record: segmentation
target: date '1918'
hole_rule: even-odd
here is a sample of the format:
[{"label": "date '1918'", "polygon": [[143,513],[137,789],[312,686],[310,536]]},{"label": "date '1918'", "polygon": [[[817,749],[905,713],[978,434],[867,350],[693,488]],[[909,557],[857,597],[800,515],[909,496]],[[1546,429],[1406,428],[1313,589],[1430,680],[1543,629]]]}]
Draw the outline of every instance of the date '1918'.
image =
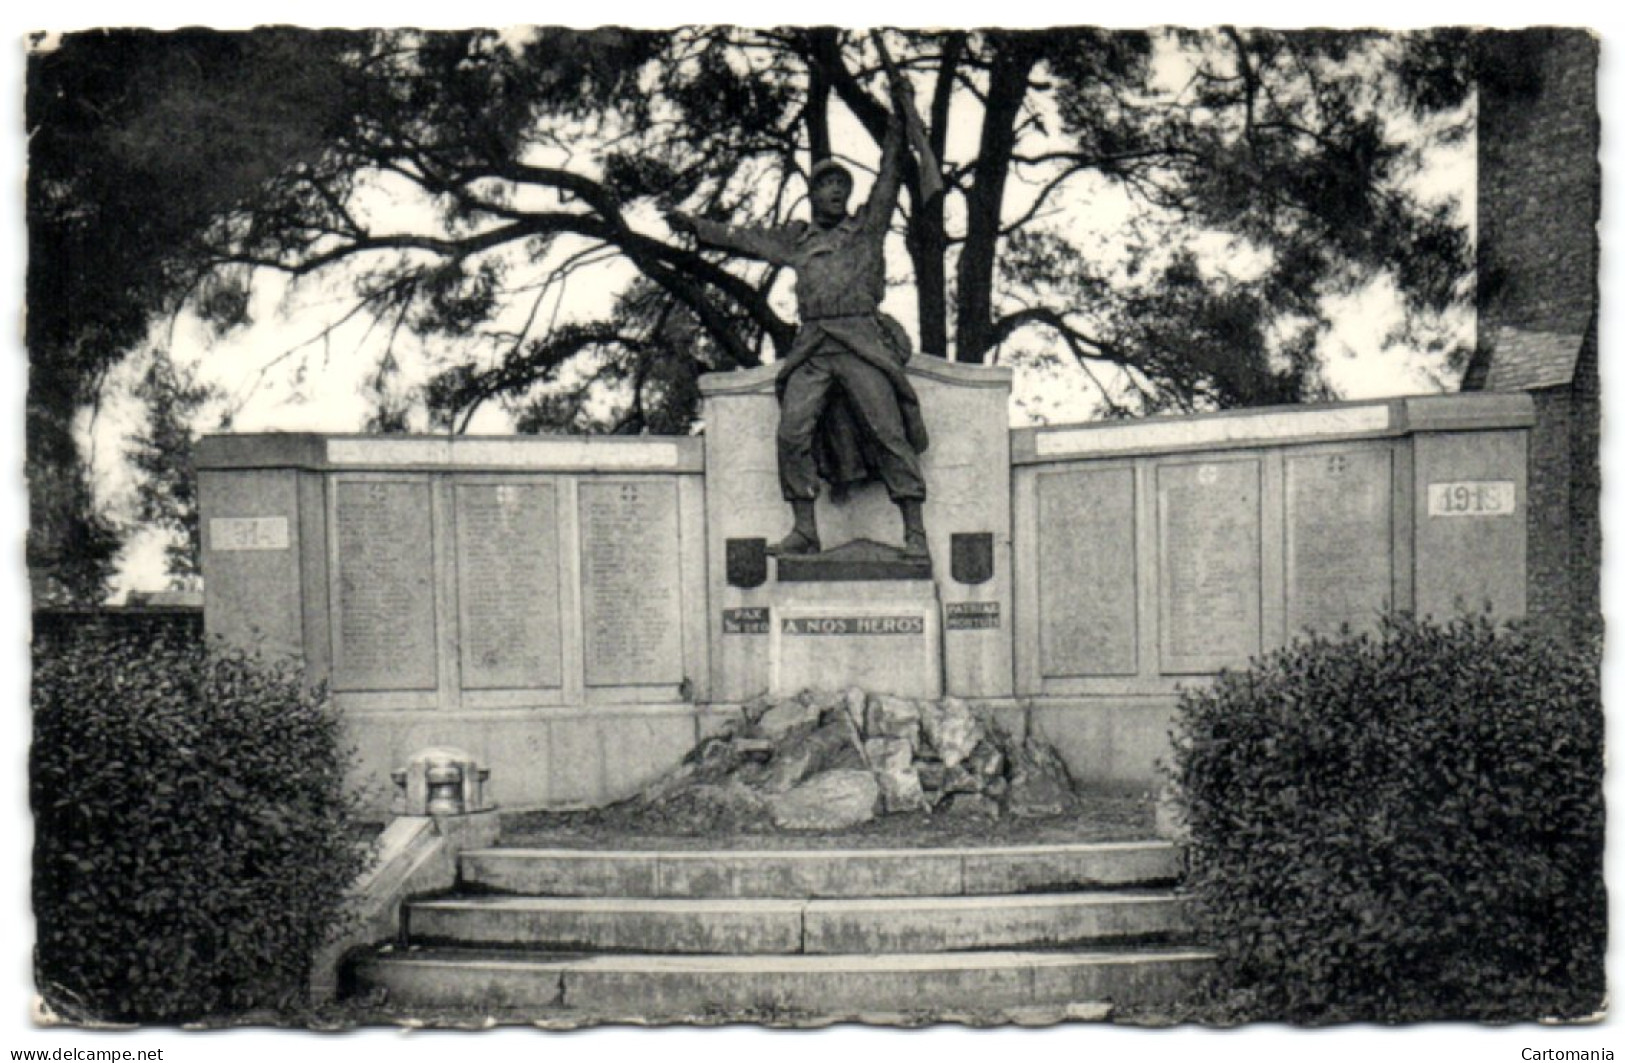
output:
[{"label": "date '1918'", "polygon": [[1474,481],[1464,482],[1432,483],[1428,487],[1428,516],[1511,516],[1516,510],[1515,483],[1511,481]]}]

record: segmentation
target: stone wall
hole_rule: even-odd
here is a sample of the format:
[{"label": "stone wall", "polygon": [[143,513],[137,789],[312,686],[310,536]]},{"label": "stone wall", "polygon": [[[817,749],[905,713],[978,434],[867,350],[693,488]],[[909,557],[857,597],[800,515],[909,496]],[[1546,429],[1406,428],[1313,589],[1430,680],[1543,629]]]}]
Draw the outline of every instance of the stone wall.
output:
[{"label": "stone wall", "polygon": [[1027,700],[1032,730],[1057,746],[1077,776],[1101,783],[1147,786],[1154,778],[1180,687],[1247,662],[1303,633],[1371,629],[1389,609],[1444,616],[1490,608],[1497,618],[1525,613],[1526,522],[1531,500],[1525,436],[1534,414],[1527,395],[1476,395],[1245,411],[1128,423],[1017,430],[1014,434],[1015,655],[1017,695]]},{"label": "stone wall", "polygon": [[[909,694],[925,669],[947,690],[1055,744],[1077,777],[1096,784],[1152,786],[1178,691],[1312,629],[1369,628],[1386,608],[1444,615],[1490,606],[1499,618],[1524,613],[1531,398],[1522,394],[1457,395],[1020,430],[1003,426],[1008,380],[1002,371],[931,366],[916,377],[937,437],[927,459],[934,576],[903,587],[730,578],[727,539],[782,535],[785,513],[771,477],[773,401],[767,376],[748,373],[707,386],[707,439],[431,439],[404,437],[217,436],[199,446],[207,618],[211,634],[298,655],[313,680],[327,680],[349,721],[375,808],[388,806],[388,772],[428,745],[457,746],[491,769],[491,798],[505,808],[588,806],[624,798],[665,772],[774,675],[795,673],[797,684]],[[885,613],[924,619],[860,676],[846,665],[862,640],[816,631],[788,646],[794,619],[861,593],[885,595]],[[830,547],[851,534],[895,540],[894,512],[873,493],[829,514]],[[993,565],[979,574],[955,560],[954,537],[990,538]]]},{"label": "stone wall", "polygon": [[298,657],[313,680],[327,682],[351,725],[371,806],[388,806],[388,771],[428,745],[460,746],[492,769],[492,798],[507,807],[586,806],[612,799],[664,772],[696,741],[709,691],[709,645],[705,629],[704,493],[699,439],[610,439],[265,436],[211,436],[198,449],[208,630],[212,634]]}]

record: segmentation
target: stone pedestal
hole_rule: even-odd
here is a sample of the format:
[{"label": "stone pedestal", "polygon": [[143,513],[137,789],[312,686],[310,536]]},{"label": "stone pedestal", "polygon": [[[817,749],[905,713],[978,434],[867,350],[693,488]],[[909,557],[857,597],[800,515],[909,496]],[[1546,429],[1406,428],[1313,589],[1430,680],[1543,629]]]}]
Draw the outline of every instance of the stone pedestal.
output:
[{"label": "stone pedestal", "polygon": [[[919,398],[932,444],[920,457],[928,492],[924,512],[931,557],[929,571],[911,573],[930,588],[909,590],[903,602],[928,593],[933,603],[931,643],[934,663],[930,676],[908,677],[895,656],[880,690],[902,683],[972,698],[1006,698],[1014,695],[1009,402],[1011,375],[1007,368],[955,364],[920,354],[906,369]],[[817,578],[801,560],[772,563],[761,559],[760,549],[786,535],[792,519],[778,482],[775,436],[780,411],[774,394],[775,366],[704,376],[699,383],[705,399],[706,530],[709,580],[711,696],[717,702],[742,701],[782,684],[800,665],[794,655],[803,642],[788,643],[789,658],[780,658],[782,634],[769,617],[818,593],[849,606],[871,603],[885,616],[894,603],[889,592],[847,582],[839,590],[811,591]],[[820,538],[829,553],[845,553],[854,577],[871,578],[864,558],[849,555],[866,541],[896,546],[904,540],[901,516],[878,483],[856,489],[838,503],[827,490],[816,505]],[[825,676],[814,685],[837,685]]]},{"label": "stone pedestal", "polygon": [[769,613],[769,651],[772,693],[786,696],[807,688],[836,689],[857,686],[867,691],[933,699],[943,696],[943,670],[940,611],[935,583],[929,580],[903,579],[779,583]]}]

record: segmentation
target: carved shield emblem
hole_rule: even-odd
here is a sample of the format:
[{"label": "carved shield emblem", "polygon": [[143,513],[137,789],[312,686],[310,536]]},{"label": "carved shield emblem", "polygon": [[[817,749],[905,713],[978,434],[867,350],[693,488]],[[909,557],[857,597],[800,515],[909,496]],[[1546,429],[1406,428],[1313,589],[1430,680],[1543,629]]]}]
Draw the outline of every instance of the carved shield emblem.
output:
[{"label": "carved shield emblem", "polygon": [[951,537],[951,572],[954,579],[963,584],[972,585],[984,583],[992,578],[994,571],[993,538],[992,533],[954,533]]},{"label": "carved shield emblem", "polygon": [[726,577],[729,585],[746,589],[758,587],[765,582],[767,575],[766,538],[731,538],[726,540]]}]

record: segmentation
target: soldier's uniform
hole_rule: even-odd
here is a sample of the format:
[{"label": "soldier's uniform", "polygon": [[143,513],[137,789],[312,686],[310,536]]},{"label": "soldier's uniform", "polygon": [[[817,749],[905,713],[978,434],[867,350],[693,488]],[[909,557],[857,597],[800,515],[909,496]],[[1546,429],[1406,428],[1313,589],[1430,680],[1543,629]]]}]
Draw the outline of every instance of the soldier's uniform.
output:
[{"label": "soldier's uniform", "polygon": [[928,440],[917,397],[902,367],[912,352],[902,326],[878,309],[885,293],[884,242],[898,196],[903,129],[895,120],[888,129],[879,172],[866,204],[829,230],[801,220],[777,227],[733,227],[694,218],[695,234],[704,242],[794,269],[801,328],[780,366],[775,383],[782,409],[777,439],[779,473],[784,497],[792,502],[814,500],[819,493],[819,468],[832,483],[845,484],[872,478],[882,479],[893,502],[920,502],[926,497],[918,454],[927,448]]}]

